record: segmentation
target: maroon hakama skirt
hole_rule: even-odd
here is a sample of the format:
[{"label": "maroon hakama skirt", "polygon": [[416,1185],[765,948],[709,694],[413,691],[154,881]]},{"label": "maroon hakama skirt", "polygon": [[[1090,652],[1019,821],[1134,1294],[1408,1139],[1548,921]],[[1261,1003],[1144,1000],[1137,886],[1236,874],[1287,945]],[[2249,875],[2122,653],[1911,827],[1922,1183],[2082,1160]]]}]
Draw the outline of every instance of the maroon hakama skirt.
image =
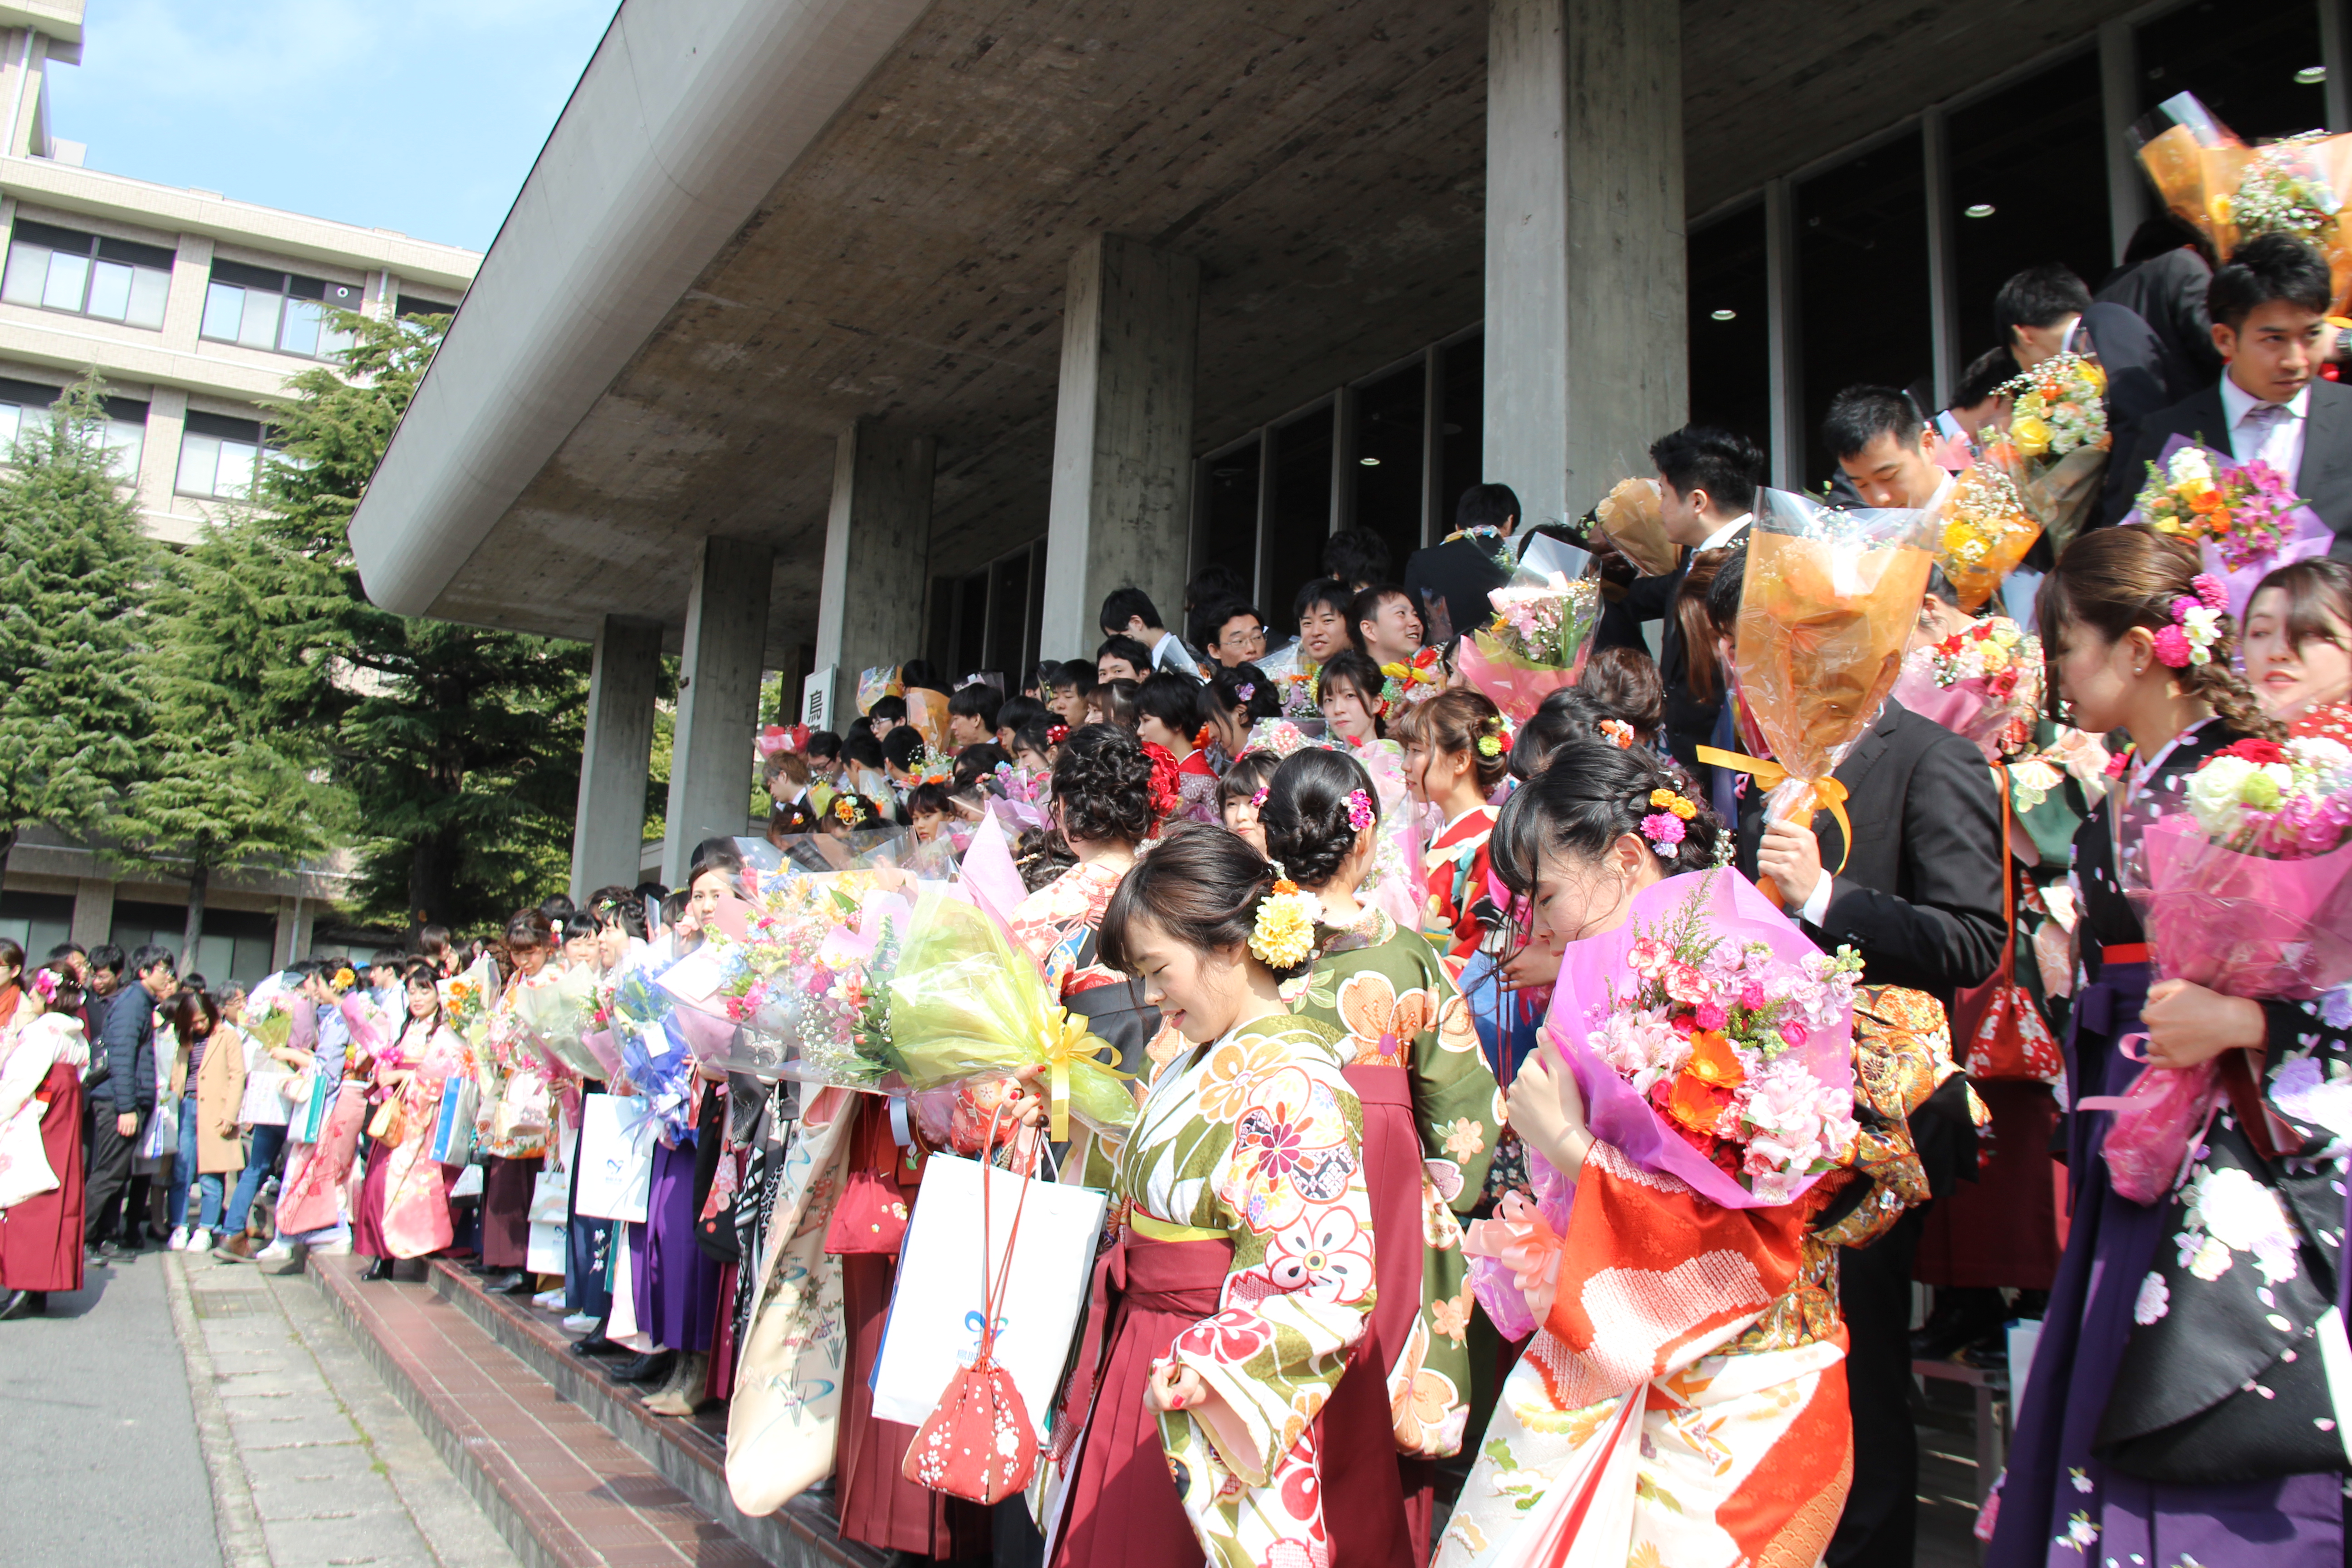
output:
[{"label": "maroon hakama skirt", "polygon": [[[1385,1377],[1408,1342],[1424,1299],[1424,1247],[1422,1214],[1423,1154],[1406,1068],[1358,1065],[1344,1069],[1361,1103],[1364,1121],[1363,1152],[1375,1256],[1376,1300],[1365,1334],[1351,1352],[1348,1370],[1317,1419],[1325,1509],[1332,1561],[1348,1568],[1414,1568],[1429,1560],[1428,1540],[1433,1510],[1434,1465],[1399,1454]],[[1409,1496],[1404,1483],[1409,1465],[1415,1486]]]},{"label": "maroon hakama skirt", "polygon": [[908,1552],[938,1559],[956,1559],[985,1552],[991,1549],[992,1531],[988,1510],[980,1504],[928,1489],[904,1479],[900,1469],[916,1428],[874,1417],[869,1381],[878,1355],[889,1311],[896,1259],[879,1252],[841,1255],[847,1351],[837,1436],[835,1488],[842,1537],[882,1550]]},{"label": "maroon hakama skirt", "polygon": [[515,1158],[491,1156],[485,1159],[480,1211],[480,1250],[485,1268],[504,1270],[522,1270],[529,1257],[529,1213],[536,1177],[543,1163],[543,1156]]},{"label": "maroon hakama skirt", "polygon": [[[1158,1419],[1144,1399],[1152,1364],[1181,1334],[1216,1312],[1233,1254],[1230,1242],[1205,1240],[1160,1243],[1132,1233],[1097,1265],[1097,1282],[1107,1281],[1110,1326],[1095,1397],[1078,1444],[1050,1560],[1053,1568],[1199,1568],[1206,1553],[1183,1509],[1162,1446]],[[1380,1431],[1384,1439],[1391,1430],[1383,1399]],[[1327,1489],[1333,1476],[1328,1462],[1322,1471]]]},{"label": "maroon hakama skirt", "polygon": [[374,1258],[388,1258],[394,1256],[384,1237],[383,1219],[388,1190],[388,1145],[381,1140],[369,1139],[363,1178],[352,1221],[352,1245],[354,1253]]},{"label": "maroon hakama skirt", "polygon": [[2049,1151],[2060,1112],[2051,1088],[2036,1081],[1991,1080],[1974,1083],[1991,1114],[1992,1157],[1973,1183],[1963,1181],[1928,1209],[1915,1258],[1913,1277],[1923,1283],[1950,1287],[2002,1287],[2042,1290],[2051,1289],[2064,1244],[2065,1173]]},{"label": "maroon hakama skirt", "polygon": [[59,1184],[56,1189],[34,1195],[0,1213],[0,1289],[70,1293],[83,1289],[85,1167],[80,1129],[83,1094],[77,1067],[58,1062],[35,1093],[36,1100],[47,1101],[39,1124],[46,1157]]}]

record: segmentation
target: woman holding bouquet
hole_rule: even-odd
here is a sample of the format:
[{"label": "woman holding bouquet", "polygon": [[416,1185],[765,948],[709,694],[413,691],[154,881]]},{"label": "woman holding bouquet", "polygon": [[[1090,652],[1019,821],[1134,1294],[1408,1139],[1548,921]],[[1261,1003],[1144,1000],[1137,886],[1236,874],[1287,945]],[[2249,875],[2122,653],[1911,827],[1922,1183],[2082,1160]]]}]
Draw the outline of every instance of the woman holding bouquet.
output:
[{"label": "woman holding bouquet", "polygon": [[[1364,1158],[1375,1232],[1394,1238],[1383,1251],[1377,1304],[1355,1378],[1344,1381],[1323,1424],[1326,1457],[1349,1487],[1347,1505],[1329,1510],[1337,1562],[1427,1561],[1436,1459],[1460,1452],[1470,1400],[1472,1295],[1456,1214],[1476,1202],[1500,1131],[1502,1094],[1479,1050],[1468,1007],[1430,942],[1358,898],[1381,843],[1371,779],[1351,756],[1311,749],[1287,758],[1274,773],[1261,815],[1269,856],[1277,869],[1319,900],[1319,953],[1292,1011],[1345,1030],[1346,1078],[1364,1106]],[[1401,1458],[1402,1503],[1376,1462],[1391,1446]]]},{"label": "woman holding bouquet", "polygon": [[427,1155],[444,1079],[468,1069],[468,1056],[463,1042],[445,1023],[438,983],[432,964],[414,960],[403,973],[405,1013],[397,1037],[378,1055],[371,1102],[377,1106],[354,1229],[354,1250],[375,1259],[363,1278],[373,1281],[392,1279],[394,1259],[422,1257],[449,1246],[453,1237],[446,1192],[449,1171]]},{"label": "woman holding bouquet", "polygon": [[[2146,823],[2187,807],[2191,776],[2226,747],[2282,733],[2231,664],[2235,631],[2192,547],[2137,525],[2098,531],[2070,544],[2042,589],[2039,605],[2053,688],[2087,731],[2128,730],[2136,740],[2114,786],[2075,838],[2083,975],[2070,1037],[2068,1163],[2074,1191],[2072,1227],[2035,1357],[2008,1471],[1989,1510],[1993,1564],[2251,1563],[2290,1568],[2343,1563],[2343,1449],[2314,1328],[2335,1299],[2342,1240],[2343,1116],[2329,1093],[2352,1066],[2352,1021],[2315,1003],[2254,1002],[2154,974],[2143,924],[2126,897]],[[2197,1147],[2184,1180],[2152,1206],[2122,1196],[2101,1153],[2113,1118],[2082,1100],[2122,1094],[2143,1069],[2121,1050],[2126,1036],[2142,1034],[2150,1063],[2179,1069],[2245,1051],[2235,1087]]]},{"label": "woman holding bouquet", "polygon": [[1102,961],[1140,980],[1145,998],[1181,1033],[1181,1050],[1159,1069],[1118,1160],[1113,1193],[1120,1239],[1097,1268],[1097,1300],[1055,1424],[1051,1563],[1077,1568],[1191,1568],[1203,1559],[1225,1568],[1334,1562],[1330,1520],[1360,1480],[1327,1464],[1319,1415],[1367,1328],[1377,1262],[1362,1155],[1362,1114],[1335,1028],[1286,1012],[1279,981],[1311,953],[1311,912],[1263,858],[1222,827],[1181,825],[1119,884],[1099,928]]},{"label": "woman holding bouquet", "polygon": [[2244,662],[2249,680],[2274,713],[2299,735],[2321,735],[2352,742],[2352,568],[2329,558],[2295,562],[2265,575],[2249,601],[2243,640]]},{"label": "woman holding bouquet", "polygon": [[[1563,976],[1545,1033],[1555,1044],[1527,1061],[1508,1095],[1511,1125],[1536,1155],[1538,1204],[1508,1198],[1499,1219],[1478,1226],[1480,1298],[1507,1321],[1532,1319],[1534,1342],[1512,1371],[1440,1547],[1440,1568],[1671,1563],[1681,1568],[1818,1561],[1840,1518],[1853,1458],[1833,1247],[1810,1234],[1817,1212],[1854,1190],[1839,1165],[1851,1159],[1851,963],[1823,955],[1730,871],[1679,879],[1712,863],[1722,826],[1681,794],[1681,777],[1645,749],[1573,740],[1504,807],[1495,836],[1496,871],[1514,895],[1529,900],[1535,938],[1564,953]],[[1580,994],[1570,990],[1580,943],[1621,942],[1640,895],[1672,878],[1693,884],[1689,904],[1658,903],[1661,916]],[[1608,1110],[1617,1142],[1596,1137],[1578,1075],[1594,1070],[1625,1077]],[[1635,1075],[1602,1031],[1620,1027],[1657,1072]],[[1764,1028],[1794,1073],[1745,1061]],[[1570,1023],[1592,1030],[1574,1073],[1561,1066]],[[1622,999],[1663,985],[1675,1001],[1638,1013]],[[1743,921],[1737,939],[1719,936],[1715,911],[1727,906]],[[1714,1098],[1753,1081],[1726,1121]],[[1745,1142],[1718,1134],[1724,1126],[1757,1127]],[[1717,1134],[1688,1130],[1710,1115]],[[1751,971],[1759,940],[1770,962]]]},{"label": "woman holding bouquet", "polygon": [[529,1209],[536,1177],[543,1163],[551,1125],[552,1093],[549,1067],[525,1028],[519,1010],[525,989],[542,983],[556,942],[552,922],[541,910],[533,908],[518,910],[507,922],[503,940],[510,976],[490,1016],[487,1051],[479,1067],[484,1075],[477,1128],[484,1158],[480,1221],[482,1265],[489,1290],[527,1296],[533,1291],[528,1275]]}]

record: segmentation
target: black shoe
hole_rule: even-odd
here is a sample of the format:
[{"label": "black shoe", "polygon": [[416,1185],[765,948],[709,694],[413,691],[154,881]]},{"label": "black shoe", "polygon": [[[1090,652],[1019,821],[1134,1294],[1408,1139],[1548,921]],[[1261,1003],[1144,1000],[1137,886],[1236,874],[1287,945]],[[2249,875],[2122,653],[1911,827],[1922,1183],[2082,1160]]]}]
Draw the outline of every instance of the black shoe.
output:
[{"label": "black shoe", "polygon": [[626,1353],[626,1348],[613,1342],[599,1329],[574,1342],[569,1348],[572,1354],[584,1359]]},{"label": "black shoe", "polygon": [[675,1367],[675,1352],[663,1350],[634,1357],[631,1361],[616,1364],[611,1370],[613,1376],[619,1382],[635,1384],[655,1384],[667,1377]]},{"label": "black shoe", "polygon": [[518,1270],[497,1270],[485,1273],[482,1277],[482,1288],[488,1293],[506,1293],[524,1277]]},{"label": "black shoe", "polygon": [[4,1304],[0,1304],[0,1321],[46,1314],[47,1293],[42,1291],[18,1290],[9,1294]]},{"label": "black shoe", "polygon": [[529,1273],[519,1271],[510,1278],[485,1287],[491,1292],[511,1297],[528,1297],[537,1293],[535,1277]]},{"label": "black shoe", "polygon": [[122,1256],[122,1247],[113,1239],[104,1239],[87,1247],[86,1258],[89,1262],[102,1265],[113,1262]]},{"label": "black shoe", "polygon": [[393,1260],[388,1258],[379,1258],[372,1262],[362,1277],[364,1281],[373,1282],[392,1280],[394,1277]]}]

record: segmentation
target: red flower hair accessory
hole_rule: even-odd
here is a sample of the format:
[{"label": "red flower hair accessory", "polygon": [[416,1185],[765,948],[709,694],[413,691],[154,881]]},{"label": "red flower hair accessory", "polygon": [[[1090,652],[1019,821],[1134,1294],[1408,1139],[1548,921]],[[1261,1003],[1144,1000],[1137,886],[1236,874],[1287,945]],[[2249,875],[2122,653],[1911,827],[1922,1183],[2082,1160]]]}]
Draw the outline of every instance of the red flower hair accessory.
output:
[{"label": "red flower hair accessory", "polygon": [[1066,742],[1069,734],[1069,727],[1065,723],[1055,723],[1048,727],[1047,737],[1049,744],[1059,745]]},{"label": "red flower hair accessory", "polygon": [[1210,724],[1203,723],[1196,731],[1192,739],[1192,744],[1194,750],[1205,751],[1214,742],[1215,735]]},{"label": "red flower hair accessory", "polygon": [[1141,747],[1151,766],[1149,791],[1150,812],[1155,820],[1166,819],[1181,805],[1178,764],[1167,748],[1152,742],[1145,742]]}]

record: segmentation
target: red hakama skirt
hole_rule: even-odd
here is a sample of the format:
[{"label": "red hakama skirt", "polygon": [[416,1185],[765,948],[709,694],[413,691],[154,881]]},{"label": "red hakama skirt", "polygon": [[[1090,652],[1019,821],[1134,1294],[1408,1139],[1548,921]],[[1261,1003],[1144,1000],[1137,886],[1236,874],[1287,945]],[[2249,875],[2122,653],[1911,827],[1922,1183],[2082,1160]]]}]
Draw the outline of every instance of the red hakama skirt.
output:
[{"label": "red hakama skirt", "polygon": [[83,1289],[85,1171],[80,1130],[83,1093],[77,1067],[58,1062],[34,1094],[46,1104],[39,1123],[46,1157],[59,1184],[56,1189],[34,1195],[0,1213],[0,1289],[71,1292]]}]

